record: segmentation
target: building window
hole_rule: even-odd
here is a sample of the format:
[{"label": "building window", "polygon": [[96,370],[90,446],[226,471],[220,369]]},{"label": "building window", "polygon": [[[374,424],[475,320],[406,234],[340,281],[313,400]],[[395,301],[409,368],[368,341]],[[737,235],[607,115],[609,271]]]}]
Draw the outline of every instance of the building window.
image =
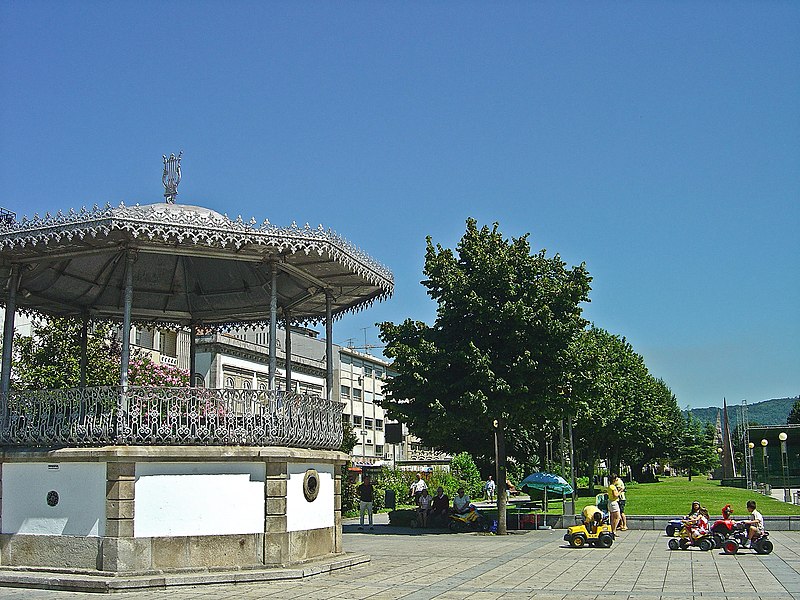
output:
[{"label": "building window", "polygon": [[378,430],[383,430],[383,426],[384,424],[383,419],[376,419],[375,422],[375,429]]},{"label": "building window", "polygon": [[351,416],[347,414],[343,414],[342,416],[342,420],[343,424],[350,424],[351,422]]},{"label": "building window", "polygon": [[246,380],[243,383],[243,389],[245,389],[249,390],[252,388],[252,384],[250,381]]},{"label": "building window", "polygon": [[357,388],[353,388],[352,390],[353,394],[353,398],[356,400],[361,400],[362,394],[362,390]]},{"label": "building window", "polygon": [[365,402],[372,403],[374,398],[374,392],[364,391],[364,398]]},{"label": "building window", "polygon": [[235,384],[234,379],[233,377],[226,377],[225,380],[224,385],[225,389],[233,389],[235,388]]},{"label": "building window", "polygon": [[154,330],[150,329],[137,329],[136,336],[136,345],[141,347],[150,349],[154,349]]},{"label": "building window", "polygon": [[370,365],[365,363],[364,370],[365,375],[372,375],[373,371],[373,367]]},{"label": "building window", "polygon": [[359,415],[354,415],[353,418],[353,424],[360,427],[362,423],[362,417]]},{"label": "building window", "polygon": [[375,452],[377,456],[383,456],[384,450],[384,446],[382,445],[376,445],[375,448]]},{"label": "building window", "polygon": [[364,421],[364,425],[365,429],[373,429],[373,419],[369,418],[365,418]]},{"label": "building window", "polygon": [[341,385],[341,387],[340,394],[342,399],[349,399],[350,397],[350,388],[349,386]]},{"label": "building window", "polygon": [[171,331],[161,331],[160,340],[160,351],[164,354],[171,357],[177,357],[177,332]]}]

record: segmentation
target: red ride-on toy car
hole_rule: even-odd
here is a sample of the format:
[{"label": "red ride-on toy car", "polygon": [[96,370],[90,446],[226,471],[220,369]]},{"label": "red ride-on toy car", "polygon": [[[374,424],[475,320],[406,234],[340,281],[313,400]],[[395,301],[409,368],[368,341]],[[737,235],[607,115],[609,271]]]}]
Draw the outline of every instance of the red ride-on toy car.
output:
[{"label": "red ride-on toy car", "polygon": [[711,550],[715,547],[714,542],[707,528],[707,522],[703,522],[691,520],[687,520],[682,522],[682,527],[677,538],[671,538],[668,542],[668,546],[670,550],[676,550],[680,549],[685,550],[692,546],[698,547],[703,551],[707,551]]}]

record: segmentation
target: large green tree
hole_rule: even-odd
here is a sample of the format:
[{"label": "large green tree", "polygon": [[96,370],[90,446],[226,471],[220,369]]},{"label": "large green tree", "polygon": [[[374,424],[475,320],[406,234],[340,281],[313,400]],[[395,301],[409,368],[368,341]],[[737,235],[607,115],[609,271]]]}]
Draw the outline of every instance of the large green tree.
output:
[{"label": "large green tree", "polygon": [[593,482],[594,466],[599,458],[606,458],[611,470],[618,471],[622,462],[632,467],[634,478],[638,478],[645,464],[670,454],[676,435],[676,430],[680,431],[682,419],[677,400],[667,385],[650,374],[643,359],[626,339],[592,325],[575,338],[571,349],[572,365],[568,378],[571,385],[573,418],[575,425],[576,446],[581,452],[588,469],[589,481]]},{"label": "large green tree", "polygon": [[[47,321],[38,321],[33,324],[31,336],[15,335],[13,350],[12,387],[19,389],[54,389],[78,387],[80,383],[81,322],[70,319],[54,318]],[[89,328],[87,339],[87,357],[86,386],[118,385],[120,373],[120,357],[119,348],[107,324],[100,324]]]},{"label": "large green tree", "polygon": [[719,459],[714,441],[715,435],[715,427],[709,423],[704,424],[692,416],[690,411],[687,416],[673,462],[676,467],[686,470],[690,481],[692,476],[713,470],[719,463]]},{"label": "large green tree", "polygon": [[560,388],[571,341],[587,325],[581,314],[581,303],[587,301],[591,280],[584,265],[568,268],[558,255],[547,257],[545,249],[532,254],[527,235],[509,241],[498,230],[498,225],[479,227],[474,219],[468,219],[464,235],[453,252],[427,239],[423,286],[438,306],[434,325],[408,320],[398,324],[387,322],[380,324],[380,335],[396,374],[387,384],[388,393],[383,405],[391,418],[405,422],[426,444],[455,453],[467,451],[485,465],[493,455],[493,420],[500,419],[506,423],[507,453],[524,463],[535,447],[534,426],[549,418],[558,418],[562,410]]}]

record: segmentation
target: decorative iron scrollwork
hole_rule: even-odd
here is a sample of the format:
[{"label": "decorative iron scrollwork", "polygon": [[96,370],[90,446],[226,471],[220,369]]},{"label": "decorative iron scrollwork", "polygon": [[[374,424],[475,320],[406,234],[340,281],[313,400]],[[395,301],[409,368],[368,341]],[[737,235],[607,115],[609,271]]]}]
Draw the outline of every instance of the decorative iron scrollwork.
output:
[{"label": "decorative iron scrollwork", "polygon": [[341,418],[343,404],[314,396],[262,390],[186,388],[128,387],[124,395],[121,387],[99,387],[57,390],[13,390],[0,396],[0,445],[50,447],[60,445],[77,446],[126,445],[200,445],[283,446],[326,449],[335,449],[340,446],[343,434]]}]

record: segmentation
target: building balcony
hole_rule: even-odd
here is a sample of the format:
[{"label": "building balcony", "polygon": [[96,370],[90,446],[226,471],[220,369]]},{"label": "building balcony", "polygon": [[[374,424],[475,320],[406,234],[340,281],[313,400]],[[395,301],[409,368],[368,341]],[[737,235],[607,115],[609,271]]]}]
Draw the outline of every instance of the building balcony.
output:
[{"label": "building balcony", "polygon": [[234,389],[129,387],[125,391],[120,387],[95,387],[52,390],[13,390],[0,396],[0,445],[36,447],[131,445],[218,446],[278,446],[338,450],[342,440],[342,404],[314,396],[274,391]]}]

